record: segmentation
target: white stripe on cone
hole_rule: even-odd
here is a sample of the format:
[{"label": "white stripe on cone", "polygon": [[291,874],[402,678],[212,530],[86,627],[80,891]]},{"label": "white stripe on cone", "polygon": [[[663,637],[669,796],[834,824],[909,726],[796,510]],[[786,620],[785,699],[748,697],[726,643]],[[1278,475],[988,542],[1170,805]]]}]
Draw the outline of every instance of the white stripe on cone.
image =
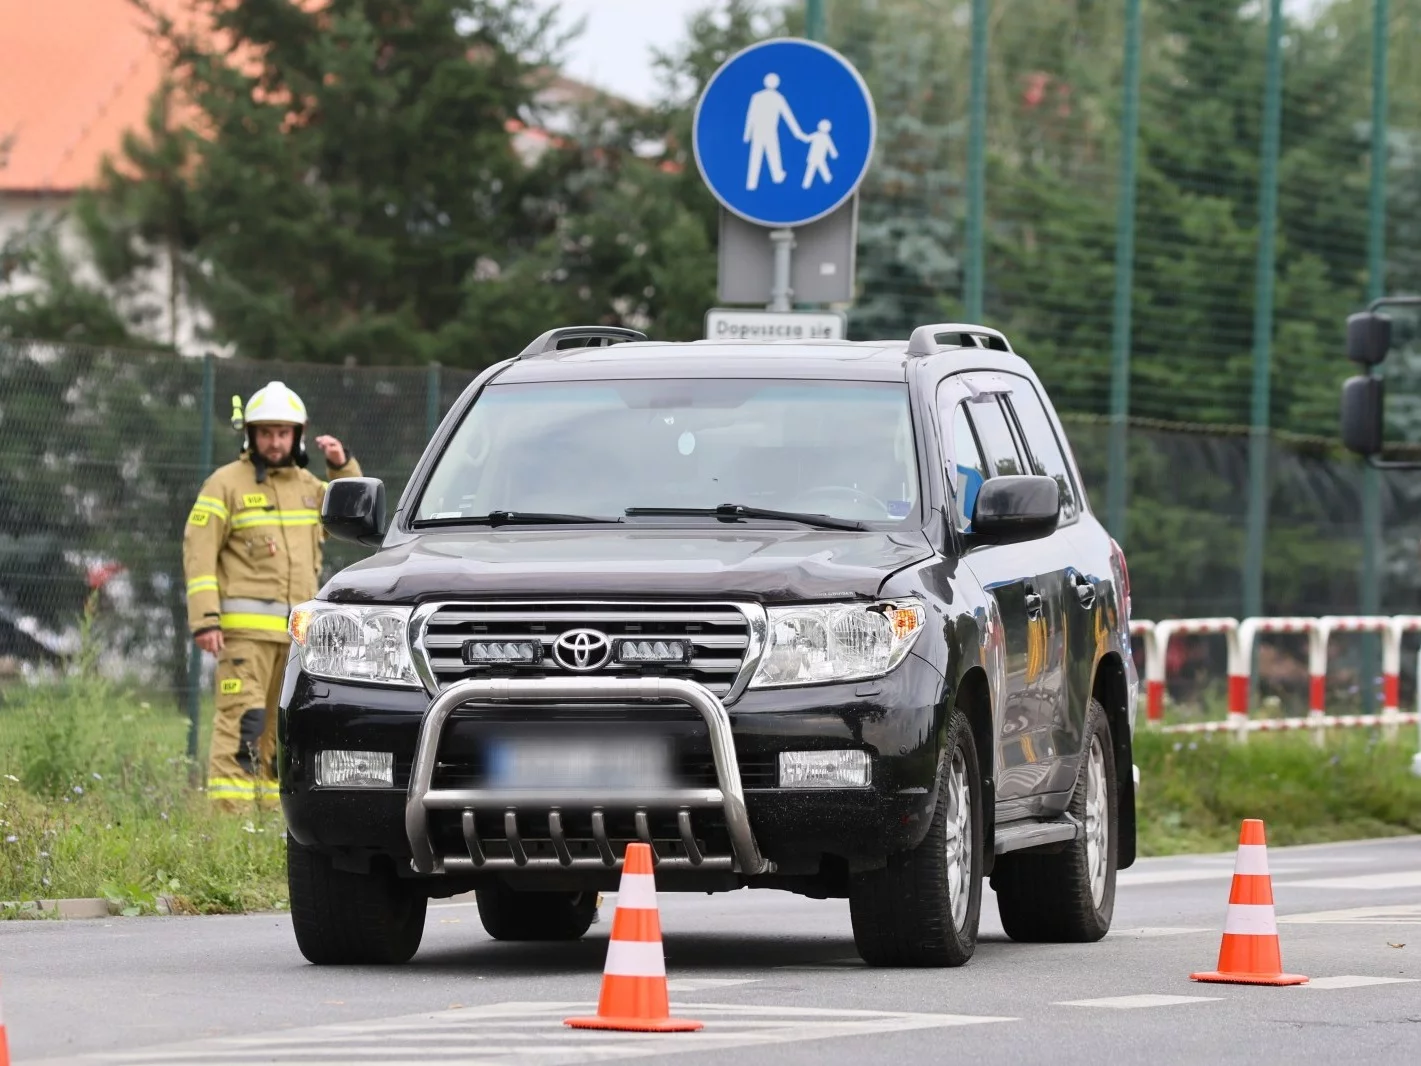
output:
[{"label": "white stripe on cone", "polygon": [[1278,935],[1274,905],[1229,904],[1224,931],[1225,935]]},{"label": "white stripe on cone", "polygon": [[662,945],[658,942],[614,940],[609,941],[604,974],[632,977],[664,978],[666,974]]},{"label": "white stripe on cone", "polygon": [[616,905],[620,908],[654,910],[658,909],[654,875],[646,874],[623,873],[618,890]]},{"label": "white stripe on cone", "polygon": [[1235,873],[1245,875],[1269,875],[1266,845],[1238,845]]}]

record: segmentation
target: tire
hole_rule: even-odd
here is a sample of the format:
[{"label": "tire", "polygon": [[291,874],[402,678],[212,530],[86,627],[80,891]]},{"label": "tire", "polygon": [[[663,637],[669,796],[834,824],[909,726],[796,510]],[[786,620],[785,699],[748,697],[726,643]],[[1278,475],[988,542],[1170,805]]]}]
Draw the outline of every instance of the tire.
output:
[{"label": "tire", "polygon": [[412,959],[422,940],[428,899],[414,884],[400,880],[391,869],[372,864],[370,872],[362,874],[336,869],[329,856],[298,844],[287,836],[288,881],[293,925],[299,949],[307,960],[317,965],[348,964],[397,965]]},{"label": "tire", "polygon": [[597,914],[598,892],[516,892],[500,883],[491,888],[476,890],[476,897],[480,919],[487,933],[495,939],[510,941],[570,941],[580,939],[588,930]]},{"label": "tire", "polygon": [[1119,832],[1117,791],[1111,730],[1100,702],[1092,700],[1087,718],[1082,763],[1068,811],[1085,826],[1085,834],[1055,854],[1009,854],[998,857],[991,880],[1004,929],[1012,939],[1025,942],[1085,943],[1100,940],[1110,929],[1115,898]]},{"label": "tire", "polygon": [[890,856],[885,867],[853,876],[849,892],[852,927],[858,952],[869,965],[883,967],[955,967],[965,964],[975,951],[981,904],[983,850],[981,773],[970,728],[962,710],[953,711],[939,774],[937,800],[927,834],[916,848]]}]

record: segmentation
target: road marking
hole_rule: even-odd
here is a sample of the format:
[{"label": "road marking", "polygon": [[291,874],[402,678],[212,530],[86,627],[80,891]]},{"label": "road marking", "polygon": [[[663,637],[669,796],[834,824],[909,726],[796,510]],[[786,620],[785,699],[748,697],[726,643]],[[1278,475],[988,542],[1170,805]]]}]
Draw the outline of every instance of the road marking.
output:
[{"label": "road marking", "polygon": [[1380,925],[1403,924],[1421,924],[1421,904],[1381,906],[1281,915],[1277,919],[1279,923],[1296,924],[1375,924]]},{"label": "road marking", "polygon": [[672,993],[687,993],[718,989],[749,984],[758,983],[760,979],[698,978],[679,978],[668,980],[668,990]]},{"label": "road marking", "polygon": [[1313,978],[1306,984],[1291,987],[1322,989],[1340,989],[1402,983],[1414,983],[1419,979],[1348,975]]},{"label": "road marking", "polygon": [[232,1036],[38,1062],[30,1066],[242,1066],[309,1066],[314,1062],[336,1062],[356,1066],[476,1066],[535,1062],[540,1066],[572,1066],[689,1051],[706,1051],[1015,1021],[1008,1017],[822,1008],[801,1008],[727,1004],[675,1004],[672,1014],[705,1020],[705,1031],[675,1037],[637,1033],[590,1033],[564,1028],[562,1018],[596,1009],[589,1002],[511,1002],[484,1006],[243,1036]]},{"label": "road marking", "polygon": [[1167,1006],[1177,1006],[1197,1003],[1218,1001],[1218,997],[1207,997],[1149,994],[1132,995],[1073,1001],[1058,1002],[1054,1005],[1122,1009],[1136,1009]]},{"label": "road marking", "polygon": [[1421,870],[1412,870],[1366,875],[1285,882],[1290,887],[1296,887],[1349,890],[1382,890],[1421,887]]},{"label": "road marking", "polygon": [[1208,869],[1156,870],[1128,871],[1117,875],[1117,885],[1128,886],[1158,885],[1213,880],[1229,880],[1233,875],[1232,866],[1226,868]]},{"label": "road marking", "polygon": [[1190,927],[1143,927],[1132,929],[1111,929],[1106,937],[1119,939],[1128,937],[1138,939],[1164,937],[1218,931],[1213,929]]},{"label": "road marking", "polygon": [[[1117,884],[1126,886],[1157,885],[1231,879],[1235,870],[1236,859],[1233,855],[1197,859],[1187,865],[1168,868],[1139,868],[1120,872],[1117,876]],[[1270,855],[1272,876],[1312,873],[1320,866],[1352,865],[1377,861],[1369,857],[1323,857],[1303,859]]]}]

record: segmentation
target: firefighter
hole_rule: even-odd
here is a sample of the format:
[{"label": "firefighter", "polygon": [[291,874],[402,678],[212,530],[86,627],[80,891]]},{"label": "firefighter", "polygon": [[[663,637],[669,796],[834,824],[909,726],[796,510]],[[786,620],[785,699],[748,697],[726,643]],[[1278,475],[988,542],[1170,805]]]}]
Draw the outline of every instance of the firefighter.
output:
[{"label": "firefighter", "polygon": [[[303,400],[280,381],[272,381],[251,396],[243,412],[235,396],[233,425],[246,431],[241,457],[215,471],[202,487],[185,525],[183,553],[190,629],[199,648],[217,657],[216,705],[206,786],[210,800],[234,811],[264,797],[274,798],[276,710],[289,646],[287,619],[292,606],[315,596],[325,535],[319,517],[326,484],[306,469],[308,460],[304,437],[308,419]],[[359,465],[336,437],[320,435],[313,442],[324,454],[328,480],[361,475]]]}]

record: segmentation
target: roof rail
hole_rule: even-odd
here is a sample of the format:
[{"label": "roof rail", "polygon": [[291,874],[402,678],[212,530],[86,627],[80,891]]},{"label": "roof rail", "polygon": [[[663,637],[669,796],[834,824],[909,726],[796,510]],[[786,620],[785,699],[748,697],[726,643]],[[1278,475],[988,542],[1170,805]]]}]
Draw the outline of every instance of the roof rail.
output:
[{"label": "roof rail", "polygon": [[620,342],[648,341],[647,335],[639,331],[621,327],[597,326],[572,326],[552,329],[539,336],[519,353],[518,359],[544,354],[558,350],[563,342],[570,340],[589,340],[602,342],[588,347],[607,346]]},{"label": "roof rail", "polygon": [[[957,337],[959,346],[974,345],[1010,353],[1014,351],[1005,335],[999,331],[988,327],[966,323],[938,323],[920,326],[914,329],[905,352],[909,357],[933,355],[938,347],[938,337],[945,335]],[[959,338],[972,338],[970,343]]]}]

